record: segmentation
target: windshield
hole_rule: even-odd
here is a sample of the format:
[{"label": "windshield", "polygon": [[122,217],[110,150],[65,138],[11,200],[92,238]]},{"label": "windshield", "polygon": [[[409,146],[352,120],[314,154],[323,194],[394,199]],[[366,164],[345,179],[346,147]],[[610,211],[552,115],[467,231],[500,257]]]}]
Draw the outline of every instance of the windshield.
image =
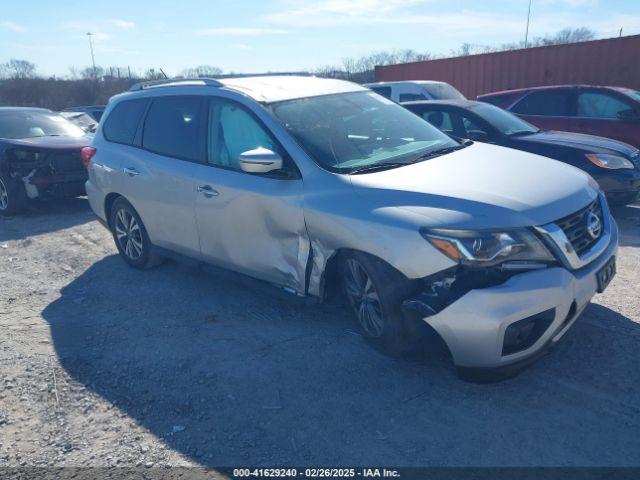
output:
[{"label": "windshield", "polygon": [[331,171],[347,173],[367,167],[402,164],[420,160],[424,156],[441,149],[459,147],[458,143],[409,111],[389,100],[372,92],[358,92],[305,98],[280,102],[272,105],[272,111],[309,155],[325,168]]},{"label": "windshield", "polygon": [[13,110],[9,111],[0,111],[0,138],[15,139],[20,139],[49,136],[63,136],[80,137],[84,135],[84,131],[61,116],[50,112],[45,112],[29,110]]},{"label": "windshield", "polygon": [[537,133],[540,129],[525,121],[513,114],[493,105],[482,103],[478,103],[469,108],[471,111],[480,117],[504,135],[523,135]]},{"label": "windshield", "polygon": [[432,98],[437,100],[444,99],[466,99],[466,97],[454,87],[446,83],[428,83],[420,85],[432,96]]},{"label": "windshield", "polygon": [[634,100],[640,102],[640,91],[630,90],[632,89],[626,89],[622,90],[623,93]]}]

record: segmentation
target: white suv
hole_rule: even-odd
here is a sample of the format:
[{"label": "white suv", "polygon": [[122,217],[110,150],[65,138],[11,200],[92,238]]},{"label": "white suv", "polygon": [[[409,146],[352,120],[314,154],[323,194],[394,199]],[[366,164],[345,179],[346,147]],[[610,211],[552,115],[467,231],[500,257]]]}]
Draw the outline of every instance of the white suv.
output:
[{"label": "white suv", "polygon": [[427,100],[452,100],[465,99],[464,95],[451,85],[445,82],[435,81],[417,80],[415,81],[400,81],[382,82],[366,84],[364,86],[387,98],[399,103],[412,101]]},{"label": "white suv", "polygon": [[91,146],[87,190],[92,209],[111,231],[124,261],[136,268],[149,267],[166,255],[177,253],[256,277],[301,295],[323,298],[340,284],[364,337],[377,347],[397,355],[413,348],[426,330],[437,333],[447,345],[457,366],[469,368],[505,367],[529,362],[563,335],[597,292],[604,290],[614,272],[618,232],[596,183],[587,174],[570,166],[532,154],[485,144],[458,143],[399,105],[353,83],[307,77],[262,77],[220,80],[188,80],[141,84],[111,99]]}]

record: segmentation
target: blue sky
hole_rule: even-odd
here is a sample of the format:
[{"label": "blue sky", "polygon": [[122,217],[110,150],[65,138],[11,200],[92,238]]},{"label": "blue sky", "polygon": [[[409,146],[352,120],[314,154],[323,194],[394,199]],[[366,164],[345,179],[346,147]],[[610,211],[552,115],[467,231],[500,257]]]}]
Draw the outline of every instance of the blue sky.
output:
[{"label": "blue sky", "polygon": [[[130,66],[139,72],[149,67],[161,67],[169,74],[176,74],[185,67],[207,64],[219,66],[225,71],[245,72],[301,70],[338,63],[342,58],[366,54],[372,51],[406,48],[445,55],[463,43],[489,45],[517,41],[523,39],[528,0],[275,0],[269,1],[160,0],[0,0],[0,63],[15,57],[35,62],[41,74],[67,75],[71,65],[82,69],[91,63],[85,31],[94,32],[96,63],[105,66]],[[530,34],[535,36],[553,33],[565,27],[585,26],[595,30],[599,37],[615,36],[622,26],[625,34],[640,34],[640,0],[533,0]]]}]

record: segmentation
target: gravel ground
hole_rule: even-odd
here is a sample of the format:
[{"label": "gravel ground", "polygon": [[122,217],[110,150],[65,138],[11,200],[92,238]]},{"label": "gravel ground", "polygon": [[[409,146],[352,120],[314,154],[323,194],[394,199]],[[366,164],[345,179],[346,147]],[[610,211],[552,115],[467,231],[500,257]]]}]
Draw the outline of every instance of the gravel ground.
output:
[{"label": "gravel ground", "polygon": [[0,466],[94,466],[347,465],[640,466],[640,294],[640,204],[614,211],[623,232],[617,276],[606,292],[595,300],[555,350],[516,378],[496,384],[478,385],[460,381],[445,353],[420,360],[392,360],[370,349],[354,331],[339,305],[315,305],[255,281],[224,273],[209,273],[173,261],[143,273],[129,268],[118,258],[110,234],[95,221],[84,199],[76,199],[39,207],[26,216],[0,221]]}]

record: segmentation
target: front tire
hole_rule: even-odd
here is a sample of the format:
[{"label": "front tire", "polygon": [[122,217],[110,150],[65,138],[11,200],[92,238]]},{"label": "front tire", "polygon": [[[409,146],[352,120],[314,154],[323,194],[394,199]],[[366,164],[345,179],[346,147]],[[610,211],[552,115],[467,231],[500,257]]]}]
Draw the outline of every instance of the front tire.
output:
[{"label": "front tire", "polygon": [[111,209],[110,220],[110,228],[117,248],[121,256],[128,265],[134,268],[141,269],[149,268],[161,263],[162,259],[153,251],[153,247],[141,218],[130,203],[121,197],[114,202]]},{"label": "front tire", "polygon": [[9,216],[24,212],[26,209],[28,204],[28,200],[24,186],[18,179],[12,177],[3,171],[0,175],[0,215]]},{"label": "front tire", "polygon": [[376,349],[393,356],[399,356],[414,352],[424,337],[424,327],[419,320],[409,318],[402,313],[401,305],[416,289],[416,285],[390,266],[378,258],[359,252],[346,254],[342,262],[342,276],[344,293],[353,311],[358,329],[365,339]]}]

